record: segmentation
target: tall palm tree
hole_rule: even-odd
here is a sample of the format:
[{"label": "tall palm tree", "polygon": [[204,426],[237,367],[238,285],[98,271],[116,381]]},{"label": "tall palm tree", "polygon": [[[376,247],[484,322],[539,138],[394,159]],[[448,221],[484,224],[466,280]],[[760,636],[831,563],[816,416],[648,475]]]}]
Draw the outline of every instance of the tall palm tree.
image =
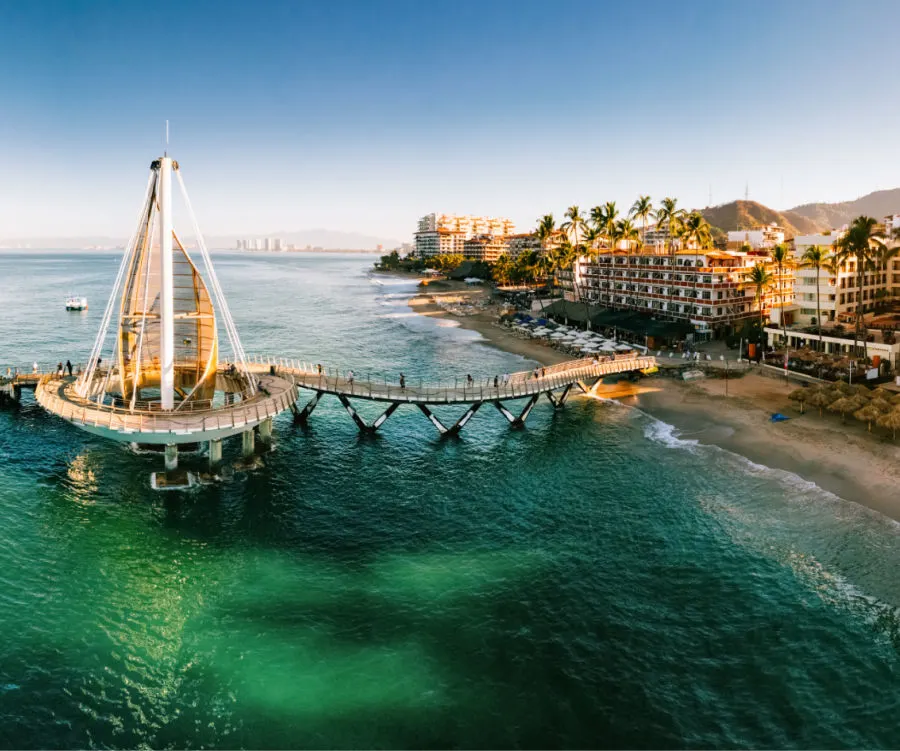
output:
[{"label": "tall palm tree", "polygon": [[573,205],[568,208],[565,213],[566,221],[561,225],[560,229],[571,235],[573,248],[577,248],[579,244],[579,230],[584,230],[585,226],[585,219],[581,214],[578,206]]},{"label": "tall palm tree", "polygon": [[700,212],[695,211],[684,216],[679,228],[681,238],[686,244],[692,244],[700,248],[707,248],[711,246],[712,240],[711,227]]},{"label": "tall palm tree", "polygon": [[641,235],[630,219],[626,218],[622,218],[616,222],[615,229],[617,241],[625,241],[627,244],[627,249],[630,251],[636,244],[640,242]]},{"label": "tall palm tree", "polygon": [[610,201],[605,203],[602,210],[603,220],[603,232],[609,246],[610,252],[610,258],[608,278],[610,298],[610,302],[612,302],[615,252],[618,241],[618,233],[617,228],[618,212],[615,201]]},{"label": "tall palm tree", "polygon": [[756,265],[744,275],[744,280],[754,286],[756,290],[755,295],[755,300],[758,306],[759,314],[759,326],[760,336],[763,337],[763,300],[766,292],[773,282],[773,277],[762,262],[754,264]]},{"label": "tall palm tree", "polygon": [[866,216],[859,216],[853,220],[848,230],[836,243],[836,263],[843,263],[849,260],[856,260],[856,295],[854,341],[854,351],[858,353],[858,344],[861,337],[863,341],[864,357],[868,362],[867,337],[864,332],[863,305],[863,287],[866,272],[874,269],[879,258],[887,250],[881,229],[876,219]]},{"label": "tall palm tree", "polygon": [[[584,241],[582,252],[589,264],[594,263],[597,259],[599,255],[599,251],[598,244],[602,236],[602,232],[592,220],[585,232]],[[590,307],[590,294],[588,293],[582,301]],[[590,287],[590,284],[584,286]]]},{"label": "tall palm tree", "polygon": [[647,220],[654,217],[652,203],[649,195],[640,195],[635,201],[630,210],[630,216],[635,219],[641,221],[641,246],[645,245],[646,237],[646,228]]},{"label": "tall palm tree", "polygon": [[538,222],[536,234],[541,244],[542,251],[546,253],[549,243],[556,232],[555,220],[552,213],[542,215]]},{"label": "tall palm tree", "polygon": [[782,327],[782,340],[785,347],[787,347],[785,307],[784,280],[784,269],[792,267],[794,264],[791,252],[786,244],[780,243],[773,247],[771,254],[772,259],[776,266],[778,273],[778,279],[779,299],[781,307],[780,312],[780,316]]},{"label": "tall palm tree", "polygon": [[656,218],[658,226],[664,226],[668,231],[668,240],[669,252],[672,257],[671,265],[674,266],[674,250],[675,246],[674,241],[686,212],[682,209],[677,209],[677,199],[667,197],[662,200],[660,207],[656,211]]},{"label": "tall palm tree", "polygon": [[805,250],[801,258],[800,263],[800,268],[811,268],[815,269],[816,275],[816,311],[817,331],[819,339],[819,351],[823,349],[821,318],[820,297],[820,276],[821,270],[832,271],[829,261],[830,257],[830,250],[819,245],[812,245]]},{"label": "tall palm tree", "polygon": [[[695,211],[685,216],[678,230],[685,247],[693,245],[700,249],[705,249],[711,247],[712,239],[710,225],[700,213]],[[696,314],[697,286],[700,275],[695,264],[692,274],[693,285],[691,309],[691,314]]]}]

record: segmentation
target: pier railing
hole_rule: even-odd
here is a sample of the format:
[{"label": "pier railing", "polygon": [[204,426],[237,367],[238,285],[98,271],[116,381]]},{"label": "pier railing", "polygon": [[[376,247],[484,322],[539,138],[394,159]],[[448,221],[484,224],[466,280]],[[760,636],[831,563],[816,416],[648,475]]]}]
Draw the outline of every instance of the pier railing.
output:
[{"label": "pier railing", "polygon": [[458,377],[451,381],[426,382],[422,379],[407,379],[405,387],[399,384],[399,376],[395,375],[390,378],[381,374],[359,373],[340,369],[293,359],[251,355],[248,364],[253,372],[273,372],[278,375],[290,377],[297,386],[316,391],[372,400],[435,404],[518,399],[563,388],[582,380],[647,369],[657,365],[654,357],[629,354],[599,358],[584,358],[506,375],[493,377],[469,380],[465,377]]}]

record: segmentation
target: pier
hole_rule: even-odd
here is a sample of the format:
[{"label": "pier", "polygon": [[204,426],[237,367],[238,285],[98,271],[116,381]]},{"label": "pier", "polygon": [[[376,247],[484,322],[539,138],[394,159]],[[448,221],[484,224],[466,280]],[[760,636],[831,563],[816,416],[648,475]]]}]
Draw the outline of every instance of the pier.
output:
[{"label": "pier", "polygon": [[[442,436],[457,435],[485,403],[493,406],[512,428],[521,428],[543,394],[556,410],[563,407],[573,390],[590,393],[606,376],[635,373],[655,367],[655,358],[631,355],[573,360],[548,367],[476,381],[469,376],[436,383],[401,381],[399,372],[392,378],[355,377],[352,372],[281,358],[247,356],[214,269],[176,161],[165,155],[152,161],[135,229],[126,246],[90,355],[68,375],[55,365],[7,369],[7,378],[0,377],[0,395],[18,400],[23,388],[34,388],[36,401],[49,412],[83,430],[113,441],[164,448],[165,472],[154,473],[150,481],[157,488],[188,487],[196,481],[191,473],[178,470],[178,447],[207,444],[211,472],[222,460],[222,440],[239,435],[246,460],[256,453],[256,443],[271,444],[274,417],[290,409],[297,422],[305,423],[325,396],[336,398],[362,433],[374,433],[403,405],[421,411]],[[173,226],[173,184],[179,185],[198,249],[189,253]],[[363,400],[384,404],[383,412],[369,423],[353,405]],[[460,406],[460,417],[447,425],[434,412],[435,407]]]},{"label": "pier", "polygon": [[[555,408],[563,408],[573,389],[590,394],[606,376],[638,372],[655,367],[655,357],[629,355],[603,360],[591,358],[577,359],[538,369],[510,374],[508,378],[498,376],[496,387],[493,379],[469,382],[459,378],[452,384],[409,383],[405,386],[385,380],[350,378],[349,371],[340,372],[293,360],[283,359],[249,358],[250,372],[267,373],[289,379],[296,388],[312,392],[312,396],[301,408],[298,403],[291,407],[299,423],[307,421],[323,396],[330,395],[338,399],[361,432],[375,432],[401,405],[411,405],[421,411],[442,435],[456,435],[485,403],[493,405],[512,427],[522,427],[540,397],[544,394]],[[386,408],[373,422],[366,422],[355,409],[351,400],[359,400],[388,403]],[[441,405],[460,405],[467,408],[453,425],[446,425],[428,408]],[[525,403],[516,415],[507,407],[505,402],[525,399]]]}]

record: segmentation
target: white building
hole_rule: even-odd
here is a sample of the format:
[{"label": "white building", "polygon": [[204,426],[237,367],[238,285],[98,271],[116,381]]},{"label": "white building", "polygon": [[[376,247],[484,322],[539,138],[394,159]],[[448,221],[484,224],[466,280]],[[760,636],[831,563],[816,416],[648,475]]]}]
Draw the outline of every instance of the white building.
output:
[{"label": "white building", "polygon": [[508,218],[482,217],[467,215],[439,214],[433,213],[419,219],[415,236],[416,254],[424,258],[446,253],[465,254],[465,242],[477,236],[488,236],[492,238],[503,239],[513,234],[515,230],[514,224]]},{"label": "white building", "polygon": [[[838,323],[848,324],[854,322],[857,304],[858,278],[855,260],[850,259],[836,269],[820,269],[818,283],[819,304],[823,325]],[[892,259],[885,268],[864,272],[860,303],[864,313],[872,312],[884,296],[893,296],[900,288],[900,259]],[[795,298],[800,307],[797,322],[802,325],[812,325],[816,317],[816,270],[811,268],[797,268],[795,272]],[[843,235],[846,228],[828,233],[794,237],[795,258],[799,265],[805,252],[810,246],[818,245],[834,253],[836,243]]]},{"label": "white building", "polygon": [[785,242],[785,230],[774,224],[766,226],[754,229],[729,231],[727,239],[729,249],[739,250],[743,245],[749,245],[751,249],[771,249],[776,245]]}]

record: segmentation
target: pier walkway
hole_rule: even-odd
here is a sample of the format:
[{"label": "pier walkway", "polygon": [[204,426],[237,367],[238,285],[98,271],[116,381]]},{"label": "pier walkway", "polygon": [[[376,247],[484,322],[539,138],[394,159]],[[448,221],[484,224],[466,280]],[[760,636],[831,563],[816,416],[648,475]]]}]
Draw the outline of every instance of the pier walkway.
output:
[{"label": "pier walkway", "polygon": [[[398,380],[393,382],[339,371],[284,358],[250,357],[250,371],[275,375],[290,380],[296,387],[314,392],[312,398],[301,408],[293,407],[297,421],[306,422],[323,395],[333,395],[339,400],[361,431],[374,433],[402,404],[414,405],[429,419],[442,435],[451,435],[459,432],[483,404],[491,404],[515,427],[521,427],[541,395],[545,395],[555,408],[562,408],[574,387],[587,394],[606,376],[643,371],[655,367],[655,358],[648,356],[621,355],[614,358],[599,359],[589,358],[573,360],[534,370],[514,373],[494,379],[480,380],[457,379],[452,383],[427,383],[410,381],[402,388]],[[384,402],[389,405],[380,416],[370,423],[366,422],[354,408],[351,399]],[[464,405],[468,408],[453,425],[444,425],[429,408],[440,405]],[[527,400],[518,415],[512,413],[503,402],[523,399]]]},{"label": "pier walkway", "polygon": [[[250,398],[228,393],[227,372],[220,368],[219,379],[229,401],[223,405],[185,405],[185,409],[166,414],[149,404],[131,410],[125,405],[99,404],[74,393],[75,377],[59,377],[55,366],[39,367],[39,372],[21,370],[10,377],[0,376],[0,395],[18,399],[22,388],[35,388],[38,403],[70,422],[101,435],[133,435],[135,441],[161,444],[181,441],[192,435],[195,440],[217,440],[261,425],[270,432],[272,417],[290,408],[298,422],[306,422],[324,395],[336,396],[361,432],[376,432],[400,406],[411,405],[421,411],[442,435],[456,435],[485,403],[493,405],[514,428],[522,427],[539,398],[544,394],[556,409],[563,407],[574,389],[589,394],[607,376],[645,371],[657,365],[653,356],[622,355],[603,359],[586,358],[496,377],[471,381],[464,377],[445,383],[428,383],[410,379],[403,387],[396,381],[324,367],[287,358],[249,357],[248,368],[259,378],[259,392]],[[374,420],[368,423],[354,407],[353,401],[385,402],[387,408]],[[446,405],[465,406],[462,415],[452,424],[444,424],[430,408]],[[524,401],[515,414],[506,404]],[[310,399],[301,401],[301,389],[313,393]]]}]

